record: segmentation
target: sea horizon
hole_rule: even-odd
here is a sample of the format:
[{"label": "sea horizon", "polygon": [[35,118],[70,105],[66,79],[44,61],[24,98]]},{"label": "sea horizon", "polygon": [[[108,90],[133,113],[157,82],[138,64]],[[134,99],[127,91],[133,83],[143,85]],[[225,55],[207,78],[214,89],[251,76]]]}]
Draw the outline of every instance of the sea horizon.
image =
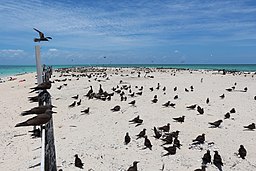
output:
[{"label": "sea horizon", "polygon": [[[72,64],[58,65],[54,64],[56,65],[48,65],[46,66],[51,66],[55,69],[61,68],[82,67],[123,67],[130,68],[134,67],[139,68],[157,68],[174,69],[178,69],[205,70],[223,70],[243,72],[256,72],[256,64]],[[4,77],[13,76],[26,73],[36,72],[36,65],[0,65],[0,77]]]}]

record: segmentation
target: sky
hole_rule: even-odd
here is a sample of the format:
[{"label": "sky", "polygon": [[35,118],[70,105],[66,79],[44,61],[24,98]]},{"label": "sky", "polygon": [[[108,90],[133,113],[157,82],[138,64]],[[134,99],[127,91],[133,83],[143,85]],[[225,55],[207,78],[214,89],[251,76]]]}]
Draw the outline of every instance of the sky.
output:
[{"label": "sky", "polygon": [[[49,64],[58,64],[62,65],[69,64],[256,64],[256,0],[146,0],[51,0],[0,0],[0,65],[31,65],[35,64],[35,45],[41,45],[41,57],[42,63]],[[34,27],[53,39],[48,42],[35,43],[33,39],[39,37],[38,33],[33,30]]]}]

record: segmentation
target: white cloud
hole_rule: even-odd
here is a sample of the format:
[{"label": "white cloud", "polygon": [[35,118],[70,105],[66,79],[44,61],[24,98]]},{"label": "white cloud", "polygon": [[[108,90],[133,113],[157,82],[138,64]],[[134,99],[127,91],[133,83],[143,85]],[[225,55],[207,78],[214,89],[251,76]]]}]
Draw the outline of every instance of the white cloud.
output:
[{"label": "white cloud", "polygon": [[57,52],[58,50],[59,49],[52,48],[47,51],[52,52]]},{"label": "white cloud", "polygon": [[24,50],[18,49],[2,49],[4,50],[0,50],[0,57],[5,57],[9,58],[18,57],[24,57],[25,53]]}]

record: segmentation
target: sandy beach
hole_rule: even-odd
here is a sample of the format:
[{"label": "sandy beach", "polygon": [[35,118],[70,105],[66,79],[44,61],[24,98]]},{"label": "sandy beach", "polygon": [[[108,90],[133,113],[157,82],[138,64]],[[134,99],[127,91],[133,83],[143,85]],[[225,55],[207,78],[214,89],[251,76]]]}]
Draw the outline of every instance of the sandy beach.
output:
[{"label": "sandy beach", "polygon": [[[54,111],[58,112],[53,116],[57,165],[59,169],[66,171],[81,170],[74,166],[74,154],[78,155],[84,163],[84,170],[105,171],[125,171],[132,165],[133,161],[138,161],[138,171],[190,171],[201,167],[202,157],[209,148],[212,158],[215,150],[221,155],[223,163],[222,171],[256,171],[256,160],[255,145],[256,137],[255,131],[249,131],[242,127],[256,122],[255,114],[256,110],[255,90],[256,75],[252,73],[228,73],[224,75],[219,71],[198,71],[167,69],[123,68],[109,68],[100,70],[88,71],[83,73],[71,71],[67,73],[54,72],[51,79],[54,83],[49,91],[52,96],[52,104],[58,107]],[[28,168],[39,163],[41,154],[41,139],[31,139],[30,132],[32,127],[14,128],[15,124],[24,121],[32,116],[20,116],[20,112],[36,107],[38,103],[29,103],[28,96],[36,96],[36,92],[29,94],[29,88],[34,87],[36,81],[34,73],[15,76],[16,80],[0,83],[0,103],[1,127],[0,138],[1,146],[0,167],[10,171],[25,170],[39,170],[40,167]],[[162,147],[163,141],[153,137],[154,133],[153,128],[163,126],[169,123],[171,127],[170,132],[180,130],[178,138],[182,145],[175,155],[162,156],[168,152]],[[92,86],[94,92],[98,93],[101,84],[103,90],[112,93],[114,88],[119,89],[127,84],[128,90],[122,89],[128,100],[120,101],[120,94],[115,92],[110,100],[89,99],[85,96]],[[144,148],[144,138],[136,139],[138,133],[145,128],[148,138],[152,144],[152,150]],[[237,156],[239,145],[244,145],[248,154],[244,160]],[[192,145],[192,140],[204,133],[206,138],[204,144]],[[204,110],[204,114],[200,114],[195,110],[189,110],[185,107],[194,104],[201,106]],[[139,115],[144,122],[136,127],[128,121]],[[213,122],[220,119],[224,120],[218,128],[211,128],[208,122]],[[128,145],[124,145],[124,138],[127,131],[132,139]],[[230,119],[224,119],[224,115],[228,112],[235,107],[235,113],[231,113]],[[183,123],[176,122],[171,118],[186,116]],[[208,164],[206,170],[213,171],[219,170],[212,164]],[[167,107],[161,106],[168,101],[175,103],[174,107]],[[69,105],[81,99],[81,105],[70,108]],[[117,105],[121,107],[120,111],[114,112],[110,110]],[[155,104],[151,101],[156,94],[158,100]],[[81,113],[89,107],[89,114]],[[236,86],[231,92],[224,90]],[[135,105],[127,104],[135,99]],[[70,97],[79,95],[77,100]],[[159,90],[155,89],[159,83]],[[135,94],[142,91],[142,95]],[[209,97],[209,104],[205,102]],[[223,99],[218,96],[225,95]],[[129,96],[134,92],[134,97]],[[153,87],[153,92],[149,89]],[[245,86],[248,90],[244,91]],[[193,91],[190,90],[193,85]],[[177,94],[178,98],[174,99]]]}]

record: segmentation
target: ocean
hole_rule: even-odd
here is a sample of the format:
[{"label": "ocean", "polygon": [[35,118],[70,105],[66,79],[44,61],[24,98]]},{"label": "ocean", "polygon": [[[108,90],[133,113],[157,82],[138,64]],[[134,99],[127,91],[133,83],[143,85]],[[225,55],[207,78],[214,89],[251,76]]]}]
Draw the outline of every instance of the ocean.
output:
[{"label": "ocean", "polygon": [[[256,64],[86,64],[84,65],[53,65],[52,67],[55,69],[59,68],[76,67],[82,67],[80,66],[89,67],[95,66],[104,67],[144,67],[163,68],[167,68],[188,69],[192,69],[196,70],[200,69],[213,70],[222,70],[222,69],[234,71],[239,71],[256,72]],[[33,72],[36,72],[36,66],[30,65],[0,65],[0,77],[12,76],[15,75]]]}]

